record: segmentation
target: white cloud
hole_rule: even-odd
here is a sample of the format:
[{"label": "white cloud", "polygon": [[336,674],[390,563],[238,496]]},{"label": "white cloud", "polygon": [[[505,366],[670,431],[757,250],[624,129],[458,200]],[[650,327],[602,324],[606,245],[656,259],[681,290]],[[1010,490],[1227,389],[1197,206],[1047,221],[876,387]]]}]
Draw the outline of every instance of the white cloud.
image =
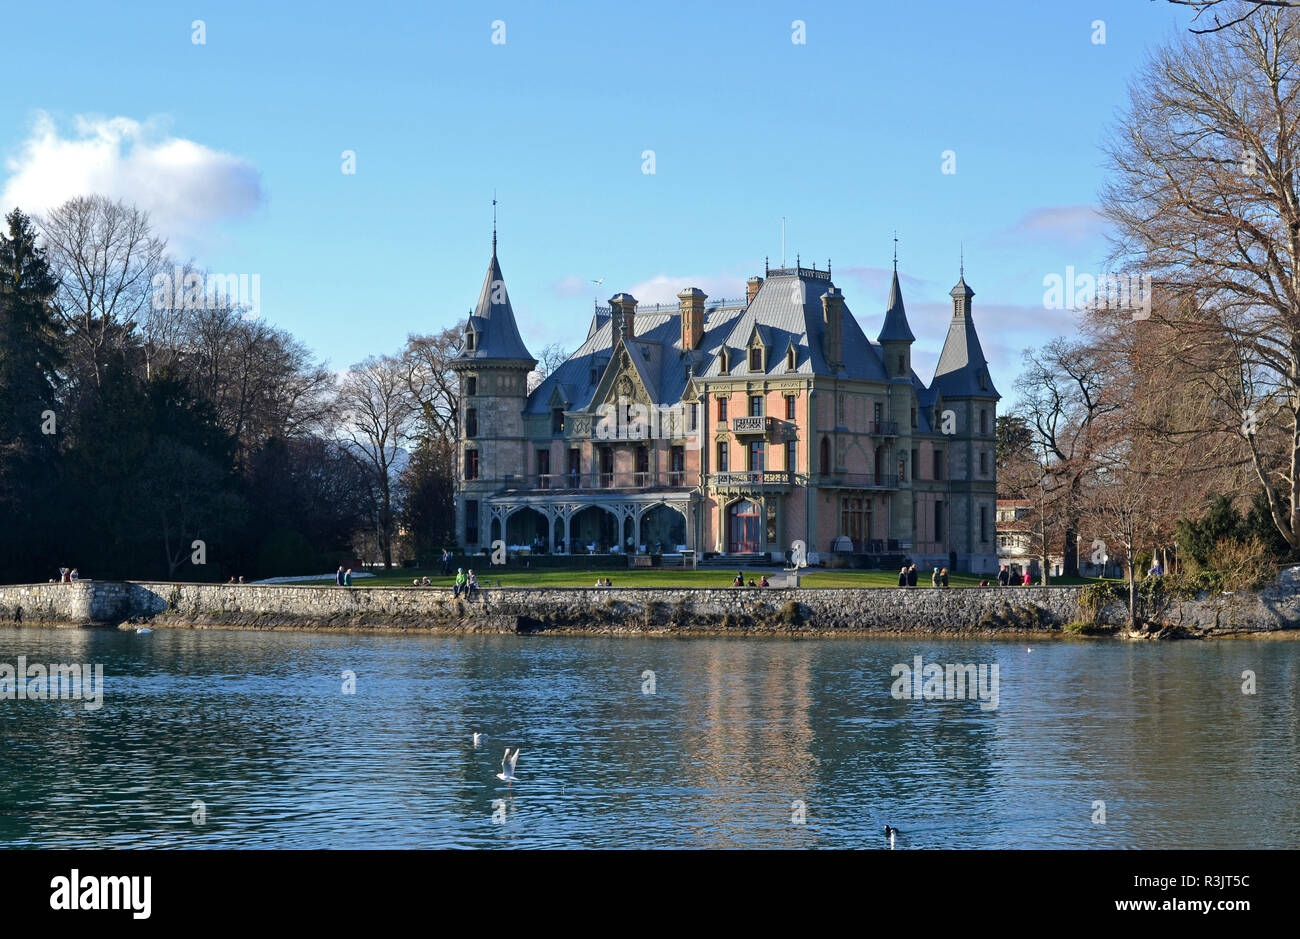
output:
[{"label": "white cloud", "polygon": [[[635,297],[640,304],[678,303],[677,294],[689,287],[697,287],[714,300],[744,298],[746,291],[745,278],[728,275],[687,276],[677,277],[661,274],[633,285],[627,291]],[[610,296],[620,291],[616,288],[610,291]]]},{"label": "white cloud", "polygon": [[258,171],[250,161],[188,140],[167,135],[158,120],[143,122],[124,117],[75,117],[71,131],[65,134],[48,113],[37,112],[30,135],[4,163],[5,179],[0,195],[0,209],[19,207],[30,214],[47,211],[78,195],[99,194],[128,202],[148,211],[156,230],[184,250],[212,236],[214,223],[251,214],[265,199]]},{"label": "white cloud", "polygon": [[1086,205],[1040,207],[1031,211],[1018,220],[1011,228],[1011,233],[1018,236],[1031,235],[1068,242],[1086,241],[1105,232],[1107,222],[1096,206]]}]

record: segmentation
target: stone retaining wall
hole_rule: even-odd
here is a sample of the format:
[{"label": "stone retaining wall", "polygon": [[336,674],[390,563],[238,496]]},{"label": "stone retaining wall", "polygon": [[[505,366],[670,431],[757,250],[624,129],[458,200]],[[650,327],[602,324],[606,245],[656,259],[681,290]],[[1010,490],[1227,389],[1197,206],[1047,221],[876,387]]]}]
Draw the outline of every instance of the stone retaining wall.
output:
[{"label": "stone retaining wall", "polygon": [[[132,582],[81,582],[74,584],[0,585],[0,622],[62,626],[147,623],[158,627],[344,630],[389,630],[457,633],[578,632],[615,633],[749,634],[1036,633],[1056,631],[1080,619],[1077,587],[792,589],[760,588],[486,588],[473,600],[455,600],[446,588],[231,585]],[[1286,571],[1277,583],[1264,592],[1175,602],[1162,618],[1203,636],[1300,628],[1298,568]],[[1102,621],[1119,626],[1125,619],[1125,609],[1114,603],[1103,612]]]}]

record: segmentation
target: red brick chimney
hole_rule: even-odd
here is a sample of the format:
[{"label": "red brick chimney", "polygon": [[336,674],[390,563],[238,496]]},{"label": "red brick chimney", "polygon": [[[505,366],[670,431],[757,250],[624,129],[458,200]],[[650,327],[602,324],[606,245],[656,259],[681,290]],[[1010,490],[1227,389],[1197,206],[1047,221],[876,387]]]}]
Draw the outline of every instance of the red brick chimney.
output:
[{"label": "red brick chimney", "polygon": [[699,347],[704,333],[704,305],[707,295],[697,287],[690,287],[678,294],[681,323],[682,350],[692,350]]}]

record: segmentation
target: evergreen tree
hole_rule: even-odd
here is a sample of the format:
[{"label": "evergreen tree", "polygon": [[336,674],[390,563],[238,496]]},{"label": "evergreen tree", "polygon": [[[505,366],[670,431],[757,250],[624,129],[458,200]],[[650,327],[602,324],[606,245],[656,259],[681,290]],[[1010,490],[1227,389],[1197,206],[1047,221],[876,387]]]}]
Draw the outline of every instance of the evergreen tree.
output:
[{"label": "evergreen tree", "polygon": [[47,580],[54,562],[49,531],[58,527],[53,515],[57,505],[59,407],[57,398],[62,360],[61,334],[55,322],[52,301],[57,284],[28,216],[15,208],[6,218],[8,232],[0,232],[0,515],[6,522],[0,529],[0,576],[7,580]]}]

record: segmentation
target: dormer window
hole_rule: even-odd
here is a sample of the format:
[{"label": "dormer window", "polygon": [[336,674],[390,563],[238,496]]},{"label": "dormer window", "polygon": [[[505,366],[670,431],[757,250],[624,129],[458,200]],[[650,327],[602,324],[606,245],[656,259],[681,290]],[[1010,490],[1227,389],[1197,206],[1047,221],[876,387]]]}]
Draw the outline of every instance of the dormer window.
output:
[{"label": "dormer window", "polygon": [[988,390],[987,373],[985,370],[981,369],[978,377],[981,390]]},{"label": "dormer window", "polygon": [[756,346],[749,349],[749,370],[752,372],[763,372],[763,351],[761,347]]},{"label": "dormer window", "polygon": [[787,351],[786,358],[786,371],[794,371],[796,368],[796,352],[794,347],[790,346]]},{"label": "dormer window", "polygon": [[720,370],[722,374],[727,374],[730,368],[728,350],[724,345],[720,353]]},{"label": "dormer window", "polygon": [[476,334],[472,329],[466,331],[466,352],[474,352],[476,348]]}]

